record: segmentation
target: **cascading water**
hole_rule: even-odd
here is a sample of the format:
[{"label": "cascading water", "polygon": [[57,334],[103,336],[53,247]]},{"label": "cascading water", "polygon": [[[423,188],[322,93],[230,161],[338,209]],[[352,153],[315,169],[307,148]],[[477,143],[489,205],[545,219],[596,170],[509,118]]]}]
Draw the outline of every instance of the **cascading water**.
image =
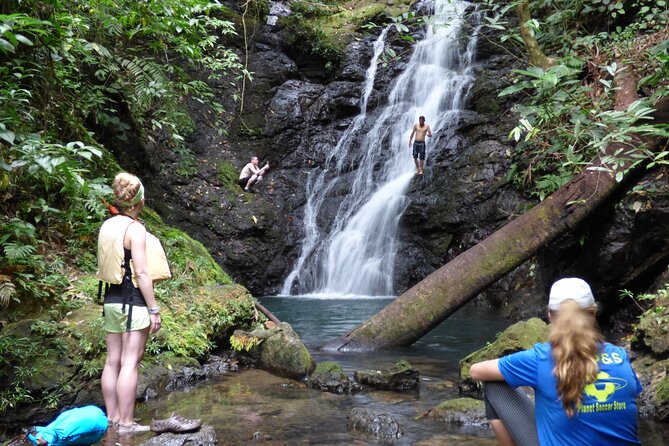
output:
[{"label": "cascading water", "polygon": [[[459,38],[465,36],[465,11],[471,4],[449,0],[435,0],[434,11],[425,32],[425,38],[418,43],[405,69],[395,82],[386,105],[374,119],[367,119],[367,102],[372,91],[378,58],[383,51],[387,28],[376,41],[361,100],[361,112],[350,125],[325,163],[325,168],[310,174],[306,184],[307,200],[304,219],[304,237],[300,255],[293,270],[285,280],[281,295],[289,295],[293,291],[300,295],[319,294],[326,296],[387,296],[393,293],[393,278],[397,227],[408,202],[406,190],[416,171],[408,144],[410,132],[419,115],[424,115],[434,134],[446,130],[455,122],[473,80],[472,67],[476,42],[476,31],[470,36],[465,51],[461,49]],[[319,216],[325,211],[324,204],[335,190],[339,195],[342,188],[347,188],[329,231],[321,230],[318,224]],[[429,156],[433,149],[428,139],[426,166],[429,170]]]}]

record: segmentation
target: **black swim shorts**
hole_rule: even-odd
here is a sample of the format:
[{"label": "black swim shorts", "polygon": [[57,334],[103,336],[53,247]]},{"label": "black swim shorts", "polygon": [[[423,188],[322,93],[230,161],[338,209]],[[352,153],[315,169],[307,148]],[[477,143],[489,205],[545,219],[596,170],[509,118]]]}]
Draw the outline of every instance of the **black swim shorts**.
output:
[{"label": "black swim shorts", "polygon": [[413,146],[413,158],[416,159],[425,160],[425,142],[423,141],[414,141]]},{"label": "black swim shorts", "polygon": [[237,182],[237,184],[243,188],[245,188],[248,182],[251,177],[243,177],[245,178],[240,178]]}]

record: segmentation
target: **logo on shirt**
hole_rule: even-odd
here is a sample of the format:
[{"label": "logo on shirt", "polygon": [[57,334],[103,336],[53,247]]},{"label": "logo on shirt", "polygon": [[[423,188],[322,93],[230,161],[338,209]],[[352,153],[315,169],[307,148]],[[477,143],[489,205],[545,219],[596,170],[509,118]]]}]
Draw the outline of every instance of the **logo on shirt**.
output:
[{"label": "logo on shirt", "polygon": [[605,372],[599,372],[594,382],[585,386],[584,391],[585,394],[596,399],[600,403],[608,401],[615,392],[624,388],[627,386],[627,381],[621,378],[612,377]]}]

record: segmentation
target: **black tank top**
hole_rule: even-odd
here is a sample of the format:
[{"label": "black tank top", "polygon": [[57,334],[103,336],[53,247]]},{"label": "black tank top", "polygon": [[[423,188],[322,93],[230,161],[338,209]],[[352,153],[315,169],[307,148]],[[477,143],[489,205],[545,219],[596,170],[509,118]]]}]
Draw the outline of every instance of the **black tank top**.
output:
[{"label": "black tank top", "polygon": [[124,276],[121,284],[110,284],[108,288],[105,289],[104,304],[117,303],[135,306],[147,306],[144,298],[140,290],[132,283],[132,272],[130,267],[131,251],[124,248]]}]

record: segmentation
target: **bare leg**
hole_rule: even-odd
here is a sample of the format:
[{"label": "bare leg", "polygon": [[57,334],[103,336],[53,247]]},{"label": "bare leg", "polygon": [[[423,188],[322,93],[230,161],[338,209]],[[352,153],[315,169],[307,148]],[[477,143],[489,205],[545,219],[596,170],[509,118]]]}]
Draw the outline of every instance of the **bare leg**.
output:
[{"label": "bare leg", "polygon": [[419,162],[417,158],[414,158],[415,167],[416,169],[416,173],[419,173],[420,171],[419,166]]},{"label": "bare leg", "polygon": [[423,174],[424,161],[422,158],[420,161],[420,167],[419,174]]},{"label": "bare leg", "polygon": [[489,420],[492,429],[500,445],[501,446],[516,446],[516,445],[511,435],[504,425],[501,420],[497,419],[493,420]]},{"label": "bare leg", "polygon": [[122,338],[122,333],[107,333],[106,339],[107,349],[107,355],[101,379],[102,391],[108,418],[110,422],[118,422],[120,418],[116,389],[119,373],[121,366]]},{"label": "bare leg", "polygon": [[126,332],[122,334],[123,340],[123,347],[121,357],[121,364],[116,387],[119,415],[119,423],[123,425],[127,425],[134,422],[134,407],[136,396],[138,377],[138,368],[143,356],[149,332],[148,326],[146,329],[134,331]]},{"label": "bare leg", "polygon": [[248,190],[250,190],[253,185],[261,181],[263,177],[260,175],[253,174],[251,177],[248,181],[245,189]]}]

